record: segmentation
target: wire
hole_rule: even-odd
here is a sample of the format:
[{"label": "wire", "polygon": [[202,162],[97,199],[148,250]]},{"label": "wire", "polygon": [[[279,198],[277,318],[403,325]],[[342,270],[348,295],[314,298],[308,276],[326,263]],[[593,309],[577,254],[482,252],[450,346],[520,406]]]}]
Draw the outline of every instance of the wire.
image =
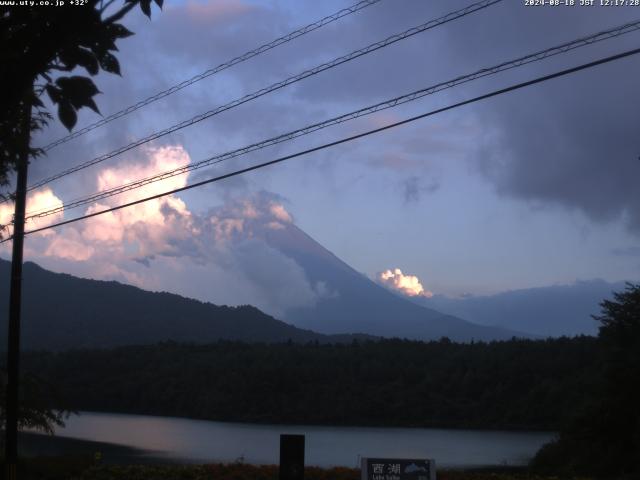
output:
[{"label": "wire", "polygon": [[[384,126],[292,154],[226,174],[141,199],[50,225],[25,232],[26,235],[69,224],[115,211],[173,194],[199,187],[256,170],[292,159],[368,136],[419,120],[428,117],[463,106],[553,79],[591,68],[640,53],[640,47],[574,67],[543,76],[524,82],[520,83],[463,101]],[[9,237],[0,243],[4,243],[14,237]]]},{"label": "wire", "polygon": [[371,44],[363,48],[310,69],[235,100],[231,102],[157,132],[112,151],[47,178],[32,185],[28,189],[29,191],[71,174],[99,163],[164,136],[195,124],[223,112],[317,74],[410,37],[417,34],[465,16],[498,3],[503,0],[482,0],[466,7],[389,37],[384,40]]},{"label": "wire", "polygon": [[44,217],[91,203],[182,174],[226,161],[239,156],[303,136],[325,128],[416,100],[425,96],[465,83],[524,65],[535,62],[588,45],[635,31],[640,30],[640,20],[622,25],[610,29],[549,48],[508,61],[422,89],[317,123],[231,151],[210,157],[199,162],[134,181],[84,197],[78,198],[54,208],[46,207],[40,210],[28,212],[26,220]]},{"label": "wire", "polygon": [[382,0],[364,0],[296,30],[230,60],[160,92],[124,109],[114,113],[73,133],[60,138],[43,147],[43,151],[48,151],[60,145],[107,124],[112,121],[127,115],[145,106],[155,102],[187,87],[197,82],[268,51],[347,16],[377,3]]}]

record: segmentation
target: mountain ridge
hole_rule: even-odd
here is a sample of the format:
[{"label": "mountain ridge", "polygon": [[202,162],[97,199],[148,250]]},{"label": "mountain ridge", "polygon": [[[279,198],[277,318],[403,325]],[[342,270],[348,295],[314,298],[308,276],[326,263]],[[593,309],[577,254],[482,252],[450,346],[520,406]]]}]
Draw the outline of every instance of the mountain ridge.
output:
[{"label": "mountain ridge", "polygon": [[438,295],[428,298],[411,298],[418,304],[439,310],[479,324],[494,324],[526,332],[543,337],[549,337],[581,335],[598,335],[598,324],[590,316],[600,313],[600,304],[603,300],[612,298],[614,291],[622,291],[625,287],[625,282],[608,282],[601,279],[575,281],[573,284],[547,286],[513,290],[485,296],[470,296],[456,299]]},{"label": "mountain ridge", "polygon": [[[205,343],[220,340],[231,340],[272,343],[291,341],[300,342],[318,341],[323,343],[350,342],[354,339],[373,337],[366,335],[325,335],[298,328],[276,319],[249,305],[236,307],[220,306],[167,292],[152,292],[114,281],[83,279],[69,274],[51,272],[32,262],[25,262],[23,269],[23,291],[21,341],[25,349],[62,350],[73,348],[105,348],[135,344],[152,344],[169,340],[181,342]],[[10,262],[0,259],[0,310],[8,312],[7,298],[9,280]],[[6,327],[0,330],[0,342],[6,343]]]}]

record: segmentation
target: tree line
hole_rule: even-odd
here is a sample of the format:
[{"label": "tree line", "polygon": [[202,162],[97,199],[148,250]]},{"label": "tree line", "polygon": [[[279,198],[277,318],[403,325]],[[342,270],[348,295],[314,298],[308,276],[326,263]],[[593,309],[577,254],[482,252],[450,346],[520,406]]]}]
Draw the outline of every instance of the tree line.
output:
[{"label": "tree line", "polygon": [[516,339],[505,342],[459,344],[444,340],[428,343],[398,339],[344,344],[252,344],[224,341],[206,345],[184,344],[169,342],[148,346],[68,351],[59,353],[41,352],[25,353],[23,368],[56,386],[59,398],[56,408],[176,416],[225,421],[281,423],[511,429],[558,429],[566,418],[583,406],[587,392],[595,388],[594,380],[600,375],[596,339],[591,336],[534,341]]}]

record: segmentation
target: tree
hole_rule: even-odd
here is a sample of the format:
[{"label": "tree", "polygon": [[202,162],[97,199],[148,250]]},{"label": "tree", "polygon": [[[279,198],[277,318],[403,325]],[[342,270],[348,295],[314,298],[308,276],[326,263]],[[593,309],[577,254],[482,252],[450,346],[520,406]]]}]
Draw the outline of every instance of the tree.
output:
[{"label": "tree", "polygon": [[[4,6],[0,7],[0,99],[0,186],[8,186],[10,174],[20,163],[20,156],[25,148],[25,137],[29,139],[31,132],[45,126],[52,119],[43,102],[44,93],[57,107],[57,115],[65,127],[71,130],[77,122],[77,112],[82,108],[86,107],[100,113],[94,98],[99,92],[91,78],[73,73],[79,68],[83,69],[91,76],[97,75],[101,70],[120,75],[120,66],[114,53],[117,49],[116,42],[131,35],[130,31],[118,22],[133,8],[139,4],[145,15],[151,16],[151,0],[125,0],[121,8],[113,9],[114,0],[88,0],[86,4],[55,7]],[[28,145],[30,157],[35,157],[44,153]],[[154,0],[161,8],[163,0]]]},{"label": "tree", "polygon": [[634,477],[640,474],[640,398],[640,285],[627,284],[626,291],[614,293],[614,299],[601,302],[602,314],[593,318],[600,322],[598,341],[600,353],[601,368],[594,400],[589,407],[574,418],[561,432],[557,441],[543,447],[534,460],[534,467],[556,473],[579,474],[603,477]]},{"label": "tree", "polygon": [[[52,435],[56,426],[64,427],[64,421],[72,411],[62,408],[53,408],[67,403],[59,396],[56,386],[31,373],[22,375],[20,383],[21,389],[20,395],[21,399],[18,423],[20,429],[34,429]],[[6,394],[6,372],[3,371],[0,383],[0,428],[4,429],[6,418],[4,406]]]},{"label": "tree", "polygon": [[[130,31],[118,22],[139,3],[144,15],[151,16],[151,0],[124,0],[124,4],[113,11],[114,0],[82,0],[82,5],[38,6],[16,5],[0,7],[0,132],[0,186],[8,186],[10,172],[16,171],[15,204],[8,337],[5,423],[7,476],[12,479],[16,478],[17,454],[17,430],[20,424],[19,381],[19,352],[22,260],[28,159],[41,155],[42,151],[31,147],[31,135],[33,131],[44,127],[52,117],[41,98],[46,93],[57,109],[58,117],[65,127],[71,131],[77,120],[77,111],[85,107],[99,112],[93,97],[99,93],[91,78],[80,75],[69,75],[81,67],[91,76],[97,75],[100,70],[120,75],[119,63],[113,52],[117,51],[116,41],[131,35]],[[38,417],[46,426],[56,422],[55,414]],[[154,0],[158,6],[162,8],[162,0]]]}]

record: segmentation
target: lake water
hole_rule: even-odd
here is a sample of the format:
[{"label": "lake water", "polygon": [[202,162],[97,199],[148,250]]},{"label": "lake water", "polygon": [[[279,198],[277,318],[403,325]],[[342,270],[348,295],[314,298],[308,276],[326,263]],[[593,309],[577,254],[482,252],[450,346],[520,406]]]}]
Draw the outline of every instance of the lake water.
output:
[{"label": "lake water", "polygon": [[144,451],[143,455],[160,461],[194,463],[242,461],[253,464],[277,464],[279,456],[279,435],[283,433],[305,434],[306,438],[305,459],[306,465],[357,467],[360,457],[434,458],[438,467],[469,467],[503,465],[521,465],[527,462],[543,444],[553,438],[554,433],[432,429],[264,425],[216,422],[178,418],[103,413],[82,412],[67,419],[66,427],[57,430],[57,435],[77,439],[110,443],[130,447]]}]

